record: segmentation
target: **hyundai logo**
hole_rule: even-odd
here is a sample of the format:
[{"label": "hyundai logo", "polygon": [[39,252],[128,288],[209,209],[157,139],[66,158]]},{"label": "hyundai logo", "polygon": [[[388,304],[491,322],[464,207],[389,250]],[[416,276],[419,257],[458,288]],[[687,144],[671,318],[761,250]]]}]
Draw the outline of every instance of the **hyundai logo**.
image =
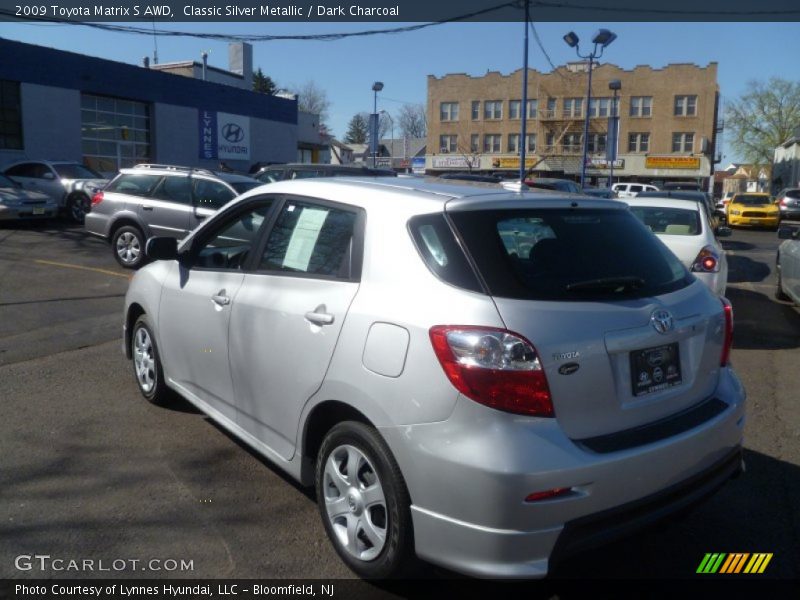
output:
[{"label": "hyundai logo", "polygon": [[672,330],[674,326],[673,317],[669,311],[662,309],[657,309],[652,313],[650,321],[654,329],[660,334],[664,334]]},{"label": "hyundai logo", "polygon": [[240,142],[244,139],[245,135],[243,130],[238,124],[234,123],[228,123],[223,126],[222,131],[222,135],[228,142],[232,143],[236,143]]}]

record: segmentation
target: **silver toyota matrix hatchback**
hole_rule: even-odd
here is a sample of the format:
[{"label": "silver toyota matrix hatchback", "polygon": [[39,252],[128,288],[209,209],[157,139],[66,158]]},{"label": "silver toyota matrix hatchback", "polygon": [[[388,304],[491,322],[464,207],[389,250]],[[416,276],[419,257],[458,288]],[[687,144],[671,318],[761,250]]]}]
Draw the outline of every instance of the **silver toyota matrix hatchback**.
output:
[{"label": "silver toyota matrix hatchback", "polygon": [[507,191],[498,186],[385,179],[320,179],[273,183],[248,192],[206,220],[185,239],[151,238],[146,247],[152,262],[133,277],[125,302],[125,348],[142,394],[153,403],[165,403],[175,391],[305,485],[314,485],[324,528],[341,559],[358,575],[369,578],[397,576],[418,558],[470,575],[513,578],[546,576],[556,559],[695,504],[740,471],[746,393],[729,363],[733,326],[731,304],[713,294],[620,202],[547,192]]}]

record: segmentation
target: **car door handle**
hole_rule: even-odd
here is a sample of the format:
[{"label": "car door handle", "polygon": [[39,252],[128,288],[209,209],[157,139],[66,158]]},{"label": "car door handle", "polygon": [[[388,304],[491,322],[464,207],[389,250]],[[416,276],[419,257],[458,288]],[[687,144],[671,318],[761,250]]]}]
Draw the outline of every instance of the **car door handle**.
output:
[{"label": "car door handle", "polygon": [[152,206],[144,205],[143,207],[142,205],[142,210],[147,211],[153,211],[153,207]]},{"label": "car door handle", "polygon": [[226,290],[221,290],[218,294],[211,296],[212,300],[219,306],[225,306],[230,304],[230,297],[226,295]]},{"label": "car door handle", "polygon": [[334,323],[334,315],[327,313],[325,305],[320,305],[313,311],[305,312],[305,319],[317,325],[328,325]]}]

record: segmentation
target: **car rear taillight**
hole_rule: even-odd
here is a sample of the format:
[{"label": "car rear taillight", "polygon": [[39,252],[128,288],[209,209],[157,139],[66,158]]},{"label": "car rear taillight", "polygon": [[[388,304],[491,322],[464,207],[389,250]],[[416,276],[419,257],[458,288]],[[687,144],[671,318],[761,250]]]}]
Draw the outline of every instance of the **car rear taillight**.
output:
[{"label": "car rear taillight", "polygon": [[780,204],[783,206],[788,206],[788,202],[786,197],[780,199]]},{"label": "car rear taillight", "polygon": [[722,352],[720,361],[720,365],[723,367],[728,365],[730,357],[730,353],[733,340],[733,313],[732,304],[725,298],[720,298],[723,306],[725,325],[725,331]]},{"label": "car rear taillight", "polygon": [[703,272],[708,273],[715,272],[719,272],[720,268],[720,257],[716,250],[711,246],[705,246],[699,253],[695,259],[691,267],[691,272]]},{"label": "car rear taillight", "polygon": [[457,390],[472,400],[496,409],[519,414],[542,417],[553,417],[554,413],[549,386],[537,353],[532,344],[518,334],[501,329],[473,326],[435,326],[430,329],[430,337],[436,355],[447,377]]},{"label": "car rear taillight", "polygon": [[103,201],[104,197],[104,195],[102,191],[97,191],[92,198],[91,205],[95,206],[99,204]]}]

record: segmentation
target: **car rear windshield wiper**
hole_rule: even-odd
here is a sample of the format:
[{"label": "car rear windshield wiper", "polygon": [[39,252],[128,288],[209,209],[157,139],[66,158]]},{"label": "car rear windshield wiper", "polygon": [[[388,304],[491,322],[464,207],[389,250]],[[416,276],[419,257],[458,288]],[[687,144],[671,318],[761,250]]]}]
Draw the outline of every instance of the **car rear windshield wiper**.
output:
[{"label": "car rear windshield wiper", "polygon": [[631,276],[623,276],[619,277],[609,277],[586,280],[571,283],[566,286],[566,291],[595,291],[599,290],[612,292],[616,293],[637,290],[641,288],[645,285],[645,281],[641,277]]}]

